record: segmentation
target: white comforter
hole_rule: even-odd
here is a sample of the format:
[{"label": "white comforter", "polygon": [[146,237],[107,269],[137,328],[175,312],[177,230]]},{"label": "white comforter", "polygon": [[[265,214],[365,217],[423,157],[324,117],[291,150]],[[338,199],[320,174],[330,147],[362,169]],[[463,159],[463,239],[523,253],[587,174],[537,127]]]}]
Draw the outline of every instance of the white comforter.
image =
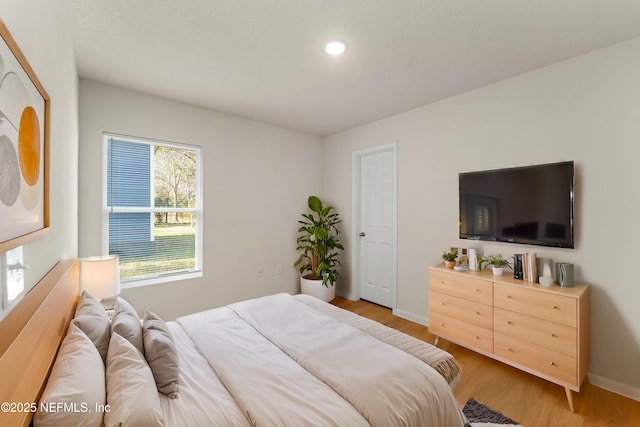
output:
[{"label": "white comforter", "polygon": [[218,427],[247,427],[251,426],[243,411],[212,369],[207,361],[198,350],[193,342],[180,325],[174,322],[167,322],[178,350],[180,371],[178,398],[174,399],[169,398],[163,394],[158,393],[167,427],[205,426]]},{"label": "white comforter", "polygon": [[[233,398],[235,403],[224,402],[226,406],[237,405],[251,425],[264,426],[458,426],[464,425],[463,417],[449,386],[442,376],[425,363],[354,328],[317,311],[287,294],[277,294],[183,317],[177,320],[216,374],[215,381],[219,381]],[[239,425],[234,408],[233,424]]]}]

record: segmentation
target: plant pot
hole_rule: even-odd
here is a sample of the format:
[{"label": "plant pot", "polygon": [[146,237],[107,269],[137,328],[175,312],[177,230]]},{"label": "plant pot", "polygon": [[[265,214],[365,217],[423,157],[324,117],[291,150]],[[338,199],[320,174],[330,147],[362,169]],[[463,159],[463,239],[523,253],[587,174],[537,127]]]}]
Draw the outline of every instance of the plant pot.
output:
[{"label": "plant pot", "polygon": [[322,279],[307,279],[301,276],[301,293],[304,294],[313,296],[325,302],[331,302],[335,297],[335,285],[324,286],[322,283]]},{"label": "plant pot", "polygon": [[445,261],[445,267],[448,268],[454,268],[454,267],[456,263],[455,261]]},{"label": "plant pot", "polygon": [[501,276],[503,275],[504,267],[492,267],[492,271],[494,276]]}]

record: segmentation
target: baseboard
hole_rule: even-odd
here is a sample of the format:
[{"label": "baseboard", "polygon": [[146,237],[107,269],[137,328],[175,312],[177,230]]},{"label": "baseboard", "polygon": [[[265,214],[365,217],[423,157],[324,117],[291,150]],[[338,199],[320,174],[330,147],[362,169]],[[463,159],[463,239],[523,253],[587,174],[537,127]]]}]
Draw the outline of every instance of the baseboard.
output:
[{"label": "baseboard", "polygon": [[354,297],[356,296],[350,293],[345,293],[338,290],[336,290],[336,295],[347,299],[353,301],[357,300],[358,298]]},{"label": "baseboard", "polygon": [[591,384],[606,390],[629,398],[640,402],[640,388],[604,377],[590,373],[588,375],[589,381]]},{"label": "baseboard", "polygon": [[426,326],[428,326],[428,317],[418,316],[410,312],[399,309],[393,309],[392,314],[407,320]]},{"label": "baseboard", "polygon": [[[392,314],[407,320],[426,326],[428,326],[428,318],[426,317],[418,316],[410,312],[398,309],[392,309]],[[353,301],[360,299],[350,293],[344,293],[336,290],[336,295]]]}]

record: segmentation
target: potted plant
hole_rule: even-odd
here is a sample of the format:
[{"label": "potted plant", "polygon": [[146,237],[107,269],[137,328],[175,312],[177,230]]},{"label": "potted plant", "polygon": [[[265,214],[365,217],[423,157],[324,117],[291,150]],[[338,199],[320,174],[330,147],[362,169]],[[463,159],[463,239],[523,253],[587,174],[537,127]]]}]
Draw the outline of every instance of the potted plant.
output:
[{"label": "potted plant", "polygon": [[501,255],[491,255],[486,258],[483,258],[482,262],[485,262],[492,267],[493,275],[496,276],[500,276],[503,274],[504,268],[510,268],[511,266],[508,260],[504,259]]},{"label": "potted plant", "polygon": [[454,267],[456,262],[455,261],[457,257],[457,253],[453,252],[445,252],[447,251],[443,252],[442,257],[445,262],[445,267],[448,268],[452,268]]},{"label": "potted plant", "polygon": [[311,212],[302,214],[304,219],[298,221],[301,225],[298,230],[297,249],[301,251],[299,258],[295,263],[302,275],[301,280],[301,292],[312,295],[327,302],[332,300],[335,296],[335,289],[334,284],[338,277],[337,267],[340,266],[339,251],[344,249],[337,238],[340,232],[337,226],[341,221],[339,214],[334,212],[334,208],[330,206],[324,207],[320,199],[311,195],[308,199],[308,206]]}]

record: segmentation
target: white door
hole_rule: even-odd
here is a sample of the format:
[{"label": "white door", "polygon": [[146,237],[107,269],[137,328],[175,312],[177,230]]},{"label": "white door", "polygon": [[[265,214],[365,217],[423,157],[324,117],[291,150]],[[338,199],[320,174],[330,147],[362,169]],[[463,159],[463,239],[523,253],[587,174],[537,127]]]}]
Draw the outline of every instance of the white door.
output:
[{"label": "white door", "polygon": [[358,232],[359,246],[359,282],[360,298],[373,302],[386,307],[393,308],[394,300],[396,277],[395,221],[396,197],[395,145],[390,148],[383,149],[360,155],[359,192],[359,228]]}]

